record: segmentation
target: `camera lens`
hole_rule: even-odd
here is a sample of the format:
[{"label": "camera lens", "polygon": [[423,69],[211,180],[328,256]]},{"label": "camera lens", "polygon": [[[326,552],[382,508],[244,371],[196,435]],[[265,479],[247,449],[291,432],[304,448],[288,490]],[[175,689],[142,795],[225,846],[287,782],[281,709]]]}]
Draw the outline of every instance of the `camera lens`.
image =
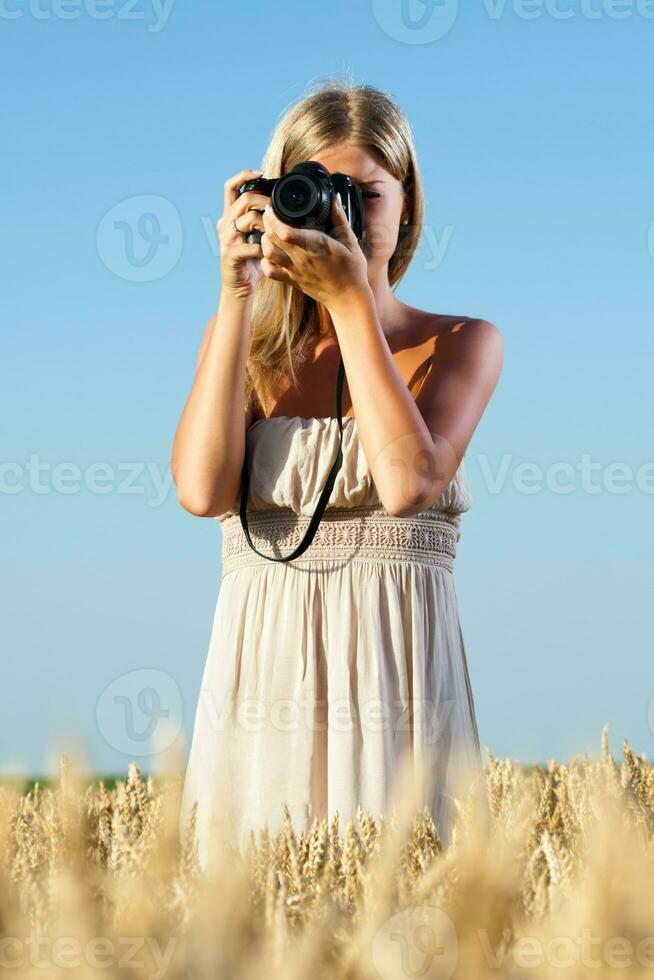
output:
[{"label": "camera lens", "polygon": [[282,212],[290,218],[300,218],[312,213],[318,197],[314,183],[310,178],[297,176],[293,176],[279,182],[277,198],[276,202]]},{"label": "camera lens", "polygon": [[281,205],[288,211],[295,214],[302,212],[307,206],[310,196],[308,189],[304,182],[294,179],[282,189],[279,200]]},{"label": "camera lens", "polygon": [[319,188],[311,177],[300,175],[289,175],[285,178],[281,178],[276,186],[274,194],[274,204],[278,210],[280,217],[289,221],[301,219],[313,214],[320,199]]}]

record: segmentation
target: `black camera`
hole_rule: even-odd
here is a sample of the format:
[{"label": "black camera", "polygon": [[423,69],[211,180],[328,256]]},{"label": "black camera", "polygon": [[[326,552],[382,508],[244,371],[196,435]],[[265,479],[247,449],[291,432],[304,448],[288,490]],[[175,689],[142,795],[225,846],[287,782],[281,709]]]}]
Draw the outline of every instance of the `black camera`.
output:
[{"label": "black camera", "polygon": [[[333,229],[330,215],[333,196],[339,193],[347,220],[361,247],[364,239],[364,210],[361,186],[345,174],[339,172],[331,174],[324,166],[315,161],[306,161],[298,164],[280,178],[268,178],[262,177],[246,181],[238,190],[239,195],[247,191],[254,191],[269,196],[274,213],[286,224],[298,228],[319,230],[329,234]],[[243,233],[243,240],[248,243],[260,243],[262,232],[254,229]]]}]

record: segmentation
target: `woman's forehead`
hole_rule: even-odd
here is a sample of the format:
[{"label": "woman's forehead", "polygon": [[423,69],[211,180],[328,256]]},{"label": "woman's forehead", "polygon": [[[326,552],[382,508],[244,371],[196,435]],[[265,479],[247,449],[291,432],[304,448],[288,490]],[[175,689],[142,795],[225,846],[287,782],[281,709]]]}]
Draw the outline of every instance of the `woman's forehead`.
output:
[{"label": "woman's forehead", "polygon": [[391,178],[389,174],[367,147],[343,141],[325,148],[319,153],[314,154],[312,158],[325,165],[333,172],[340,170],[348,173],[364,184]]}]

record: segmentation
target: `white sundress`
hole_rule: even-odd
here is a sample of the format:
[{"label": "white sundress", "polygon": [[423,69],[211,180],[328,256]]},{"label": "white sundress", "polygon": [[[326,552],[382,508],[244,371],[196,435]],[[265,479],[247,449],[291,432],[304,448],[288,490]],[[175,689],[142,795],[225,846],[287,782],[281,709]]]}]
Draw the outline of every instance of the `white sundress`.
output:
[{"label": "white sundress", "polygon": [[[448,844],[453,816],[452,783],[461,762],[480,775],[482,764],[475,712],[453,578],[456,545],[460,536],[460,516],[473,503],[463,462],[435,505],[418,515],[394,518],[381,505],[358,434],[355,417],[343,416],[343,461],[316,534],[307,551],[290,562],[273,562],[256,554],[246,541],[237,507],[217,517],[222,529],[222,575],[196,713],[180,814],[180,832],[184,833],[192,802],[198,801],[196,832],[201,863],[205,863],[210,843],[212,814],[218,811],[242,848],[251,829],[279,830],[286,802],[295,829],[309,830],[314,815],[330,819],[338,809],[341,829],[356,816],[357,804],[377,817],[388,812],[388,801],[401,754],[434,750],[433,785],[427,802],[444,846]],[[339,447],[338,419],[276,416],[257,420],[248,428],[246,443],[250,476],[248,524],[253,544],[268,555],[287,556],[301,541]]]}]

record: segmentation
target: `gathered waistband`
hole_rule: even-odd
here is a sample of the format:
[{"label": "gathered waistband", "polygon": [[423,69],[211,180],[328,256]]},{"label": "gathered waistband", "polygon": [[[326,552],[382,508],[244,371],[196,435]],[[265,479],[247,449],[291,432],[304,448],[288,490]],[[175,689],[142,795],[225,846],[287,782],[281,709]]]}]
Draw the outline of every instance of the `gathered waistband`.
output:
[{"label": "gathered waistband", "polygon": [[[259,555],[250,547],[242,527],[239,514],[233,515],[222,521],[222,575],[238,568],[251,565],[300,565],[305,569],[314,561],[322,569],[326,563],[393,561],[439,565],[452,571],[460,532],[460,515],[431,509],[409,517],[394,517],[381,507],[326,508],[311,544],[300,556],[287,562],[275,562]],[[290,554],[300,543],[310,522],[310,516],[298,515],[291,508],[277,508],[251,511],[247,518],[251,539],[257,549],[276,558]]]}]

